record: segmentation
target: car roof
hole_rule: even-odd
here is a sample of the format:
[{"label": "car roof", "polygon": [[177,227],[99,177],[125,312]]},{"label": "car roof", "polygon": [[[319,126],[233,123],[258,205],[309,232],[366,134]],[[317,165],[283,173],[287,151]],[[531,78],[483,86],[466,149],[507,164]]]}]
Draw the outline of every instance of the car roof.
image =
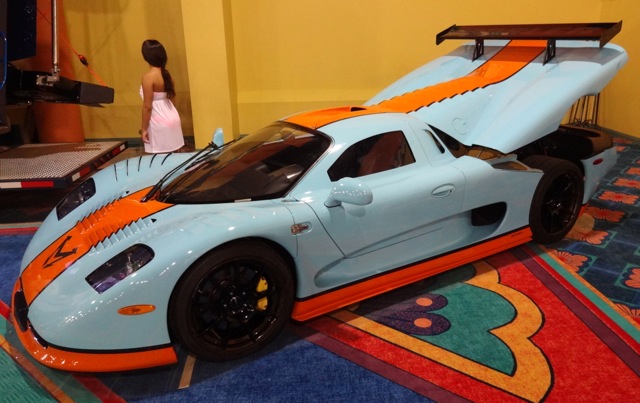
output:
[{"label": "car roof", "polygon": [[282,120],[287,122],[297,124],[312,129],[317,130],[327,125],[340,121],[356,117],[376,114],[397,112],[392,110],[376,106],[346,106],[342,107],[331,108],[309,111],[293,115]]}]

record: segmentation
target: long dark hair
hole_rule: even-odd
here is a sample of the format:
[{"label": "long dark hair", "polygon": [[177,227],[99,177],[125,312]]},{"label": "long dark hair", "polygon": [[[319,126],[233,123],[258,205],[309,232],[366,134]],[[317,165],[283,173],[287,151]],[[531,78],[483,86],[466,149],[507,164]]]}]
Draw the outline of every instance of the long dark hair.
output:
[{"label": "long dark hair", "polygon": [[169,99],[173,99],[176,95],[173,81],[169,72],[166,68],[168,58],[165,49],[161,43],[154,39],[146,39],[142,45],[142,53],[144,60],[152,66],[160,68],[164,83],[165,91]]}]

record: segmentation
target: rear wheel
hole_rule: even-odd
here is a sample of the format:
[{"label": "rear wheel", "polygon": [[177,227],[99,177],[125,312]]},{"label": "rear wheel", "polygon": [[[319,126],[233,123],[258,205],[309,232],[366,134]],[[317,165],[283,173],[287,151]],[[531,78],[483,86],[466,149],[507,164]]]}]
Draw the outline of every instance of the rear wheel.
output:
[{"label": "rear wheel", "polygon": [[543,156],[535,155],[527,158],[523,161],[528,166],[542,170],[544,174],[537,187],[532,202],[529,217],[530,226],[534,241],[545,244],[561,240],[570,230],[576,222],[581,208],[584,191],[584,181],[582,173],[576,165],[565,160]]},{"label": "rear wheel", "polygon": [[282,257],[266,244],[258,241],[248,241],[220,247],[214,250],[194,264],[177,285],[172,297],[169,310],[169,319],[172,333],[185,348],[199,358],[211,361],[220,361],[234,359],[253,353],[263,347],[280,332],[290,317],[294,298],[294,282],[290,269]]}]

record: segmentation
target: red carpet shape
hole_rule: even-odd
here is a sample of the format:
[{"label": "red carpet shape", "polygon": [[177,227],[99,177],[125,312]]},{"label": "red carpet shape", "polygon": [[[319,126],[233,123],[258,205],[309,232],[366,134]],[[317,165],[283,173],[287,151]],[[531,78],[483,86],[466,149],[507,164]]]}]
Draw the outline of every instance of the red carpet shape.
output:
[{"label": "red carpet shape", "polygon": [[514,249],[445,274],[432,281],[408,287],[395,293],[376,298],[306,324],[328,338],[323,339],[316,336],[308,339],[400,383],[407,379],[404,385],[434,400],[462,398],[477,401],[574,401],[578,399],[605,401],[640,400],[640,392],[636,386],[640,373],[640,346],[636,338],[626,332],[594,303],[579,292],[556,270],[563,270],[559,264],[554,267],[527,247]]}]

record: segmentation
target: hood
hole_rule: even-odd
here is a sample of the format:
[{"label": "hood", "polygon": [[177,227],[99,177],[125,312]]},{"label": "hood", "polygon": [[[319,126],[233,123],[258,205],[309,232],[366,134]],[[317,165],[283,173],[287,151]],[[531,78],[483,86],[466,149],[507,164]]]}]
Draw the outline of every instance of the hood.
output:
[{"label": "hood", "polygon": [[367,102],[367,106],[377,106],[410,114],[447,133],[465,145],[485,146],[506,153],[513,151],[555,131],[570,108],[580,97],[598,94],[626,62],[628,57],[623,48],[610,43],[600,48],[597,42],[569,41],[557,41],[556,57],[544,64],[547,41],[514,41],[486,41],[484,57],[472,61],[474,43],[466,44],[451,53],[420,68],[390,86]]},{"label": "hood", "polygon": [[113,239],[122,240],[144,227],[151,225],[153,221],[148,217],[173,205],[152,200],[141,203],[141,199],[150,189],[144,189],[126,197],[110,203],[95,211],[80,221],[73,227],[61,235],[41,252],[26,266],[21,275],[23,289],[27,304],[31,303],[52,281],[79,259],[91,250],[105,243],[110,243]]}]

